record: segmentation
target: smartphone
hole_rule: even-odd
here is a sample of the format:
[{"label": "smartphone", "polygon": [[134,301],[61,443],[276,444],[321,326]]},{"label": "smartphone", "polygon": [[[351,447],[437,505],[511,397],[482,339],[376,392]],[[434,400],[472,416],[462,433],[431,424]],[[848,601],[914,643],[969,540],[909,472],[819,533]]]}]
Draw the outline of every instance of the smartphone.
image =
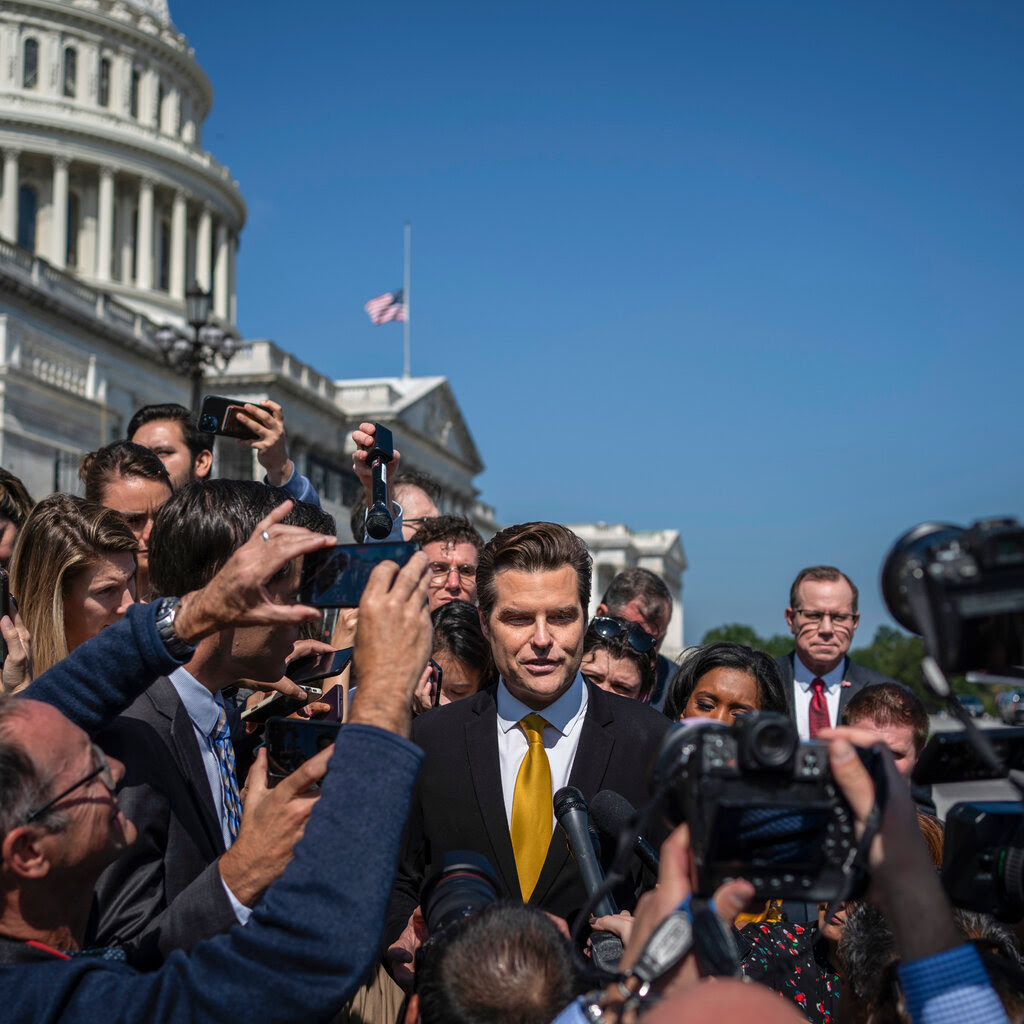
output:
[{"label": "smartphone", "polygon": [[244,415],[244,402],[217,396],[206,396],[203,401],[198,424],[200,432],[213,434],[247,440],[254,440],[257,436],[253,430],[238,419],[239,412]]},{"label": "smartphone", "polygon": [[270,693],[265,699],[243,711],[240,716],[241,720],[247,723],[261,724],[274,716],[285,717],[292,714],[307,704],[320,698],[323,692],[319,687],[302,687],[305,697],[296,697],[277,692]]},{"label": "smartphone", "polygon": [[[13,617],[11,605],[9,586],[9,576],[6,569],[0,568],[0,617],[7,615]],[[0,666],[5,662],[7,654],[7,645],[1,633],[0,635]]]},{"label": "smartphone", "polygon": [[268,786],[274,786],[327,746],[335,742],[338,731],[341,727],[339,723],[310,720],[275,718],[268,719],[266,730],[266,745],[268,756]]},{"label": "smartphone", "polygon": [[305,556],[298,596],[298,603],[319,607],[357,607],[372,570],[382,561],[394,561],[400,566],[405,564],[420,547],[418,543],[414,542],[340,545],[311,552]]},{"label": "smartphone", "polygon": [[432,667],[431,677],[432,683],[432,706],[435,707],[439,706],[439,699],[441,694],[443,674],[442,668],[432,657],[428,662]]},{"label": "smartphone", "polygon": [[352,647],[339,650],[312,655],[295,660],[288,665],[285,674],[291,681],[304,685],[338,675],[348,666],[352,656]]}]

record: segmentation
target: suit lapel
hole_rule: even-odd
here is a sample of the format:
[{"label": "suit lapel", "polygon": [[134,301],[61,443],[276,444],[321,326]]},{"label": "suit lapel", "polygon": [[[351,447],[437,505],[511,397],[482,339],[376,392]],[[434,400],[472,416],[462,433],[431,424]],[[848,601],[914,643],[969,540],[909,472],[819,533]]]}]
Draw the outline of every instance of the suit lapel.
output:
[{"label": "suit lapel", "polygon": [[168,720],[169,730],[169,746],[185,782],[199,811],[200,818],[208,838],[217,854],[225,851],[223,835],[193,725],[178,694],[169,679],[161,678],[147,692],[158,712]]},{"label": "suit lapel", "polygon": [[[590,797],[600,791],[614,743],[610,726],[615,718],[610,707],[597,687],[585,682],[588,690],[588,705],[581,728],[580,736],[568,783]],[[556,823],[545,862],[530,900],[532,904],[543,903],[548,892],[570,859],[568,843],[563,831]]]},{"label": "suit lapel", "polygon": [[507,892],[513,895],[520,892],[518,877],[505,809],[496,739],[497,724],[496,707],[493,698],[481,704],[480,711],[464,726],[471,777],[483,825],[495,857],[494,867],[501,877]]}]

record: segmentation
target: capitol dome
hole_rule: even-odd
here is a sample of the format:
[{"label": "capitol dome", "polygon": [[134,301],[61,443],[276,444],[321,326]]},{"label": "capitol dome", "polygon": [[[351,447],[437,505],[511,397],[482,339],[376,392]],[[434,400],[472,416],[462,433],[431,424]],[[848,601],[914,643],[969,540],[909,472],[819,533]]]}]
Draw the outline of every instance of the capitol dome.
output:
[{"label": "capitol dome", "polygon": [[194,280],[213,295],[214,314],[227,325],[236,324],[236,253],[247,211],[236,181],[202,146],[202,127],[213,100],[212,87],[183,36],[174,28],[166,0],[21,0],[0,7],[0,157],[2,161],[0,235],[106,292],[159,323],[184,323],[186,290]]}]

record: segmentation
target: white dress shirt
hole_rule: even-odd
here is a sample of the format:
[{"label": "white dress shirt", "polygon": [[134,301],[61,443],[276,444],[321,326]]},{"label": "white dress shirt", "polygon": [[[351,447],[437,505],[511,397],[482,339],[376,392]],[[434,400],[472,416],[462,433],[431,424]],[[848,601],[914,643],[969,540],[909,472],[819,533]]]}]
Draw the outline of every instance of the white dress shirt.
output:
[{"label": "white dress shirt", "polygon": [[[224,802],[223,784],[220,768],[212,737],[223,706],[219,696],[215,696],[183,667],[178,667],[168,677],[179,696],[191,721],[216,812],[221,826],[225,849],[229,848],[233,842],[228,825]],[[251,909],[240,903],[222,878],[221,880],[239,922],[244,925],[251,914]]]},{"label": "white dress shirt", "polygon": [[[510,827],[515,786],[520,767],[529,747],[527,736],[518,723],[526,715],[538,713],[548,722],[543,731],[543,740],[550,767],[553,794],[568,784],[579,741],[582,725],[588,705],[588,692],[582,677],[578,672],[576,678],[566,692],[545,709],[536,713],[512,695],[507,688],[503,679],[499,680],[497,691],[497,735],[499,762],[506,817]],[[552,808],[552,831],[555,825],[554,813]]]},{"label": "white dress shirt", "polygon": [[821,678],[825,685],[825,693],[828,709],[830,726],[838,725],[838,717],[841,687],[847,658],[842,659],[839,665],[827,674],[819,677],[803,664],[798,654],[794,653],[794,708],[799,736],[802,741],[810,740],[809,721],[809,708],[813,693],[812,683],[815,678]]}]

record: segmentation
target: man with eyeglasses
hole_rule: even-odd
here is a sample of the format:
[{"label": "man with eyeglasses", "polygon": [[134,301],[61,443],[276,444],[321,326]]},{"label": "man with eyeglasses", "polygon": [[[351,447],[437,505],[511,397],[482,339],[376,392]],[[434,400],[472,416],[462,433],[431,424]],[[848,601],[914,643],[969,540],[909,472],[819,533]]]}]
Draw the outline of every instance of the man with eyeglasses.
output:
[{"label": "man with eyeglasses", "polygon": [[789,605],[785,612],[786,622],[794,637],[795,651],[776,660],[783,680],[789,688],[791,712],[802,740],[815,738],[819,730],[837,725],[843,710],[850,698],[866,685],[894,681],[853,662],[847,657],[859,620],[857,588],[844,573],[832,566],[815,566],[802,569],[792,584]]},{"label": "man with eyeglasses", "polygon": [[[156,605],[135,605],[121,621],[86,643],[33,683],[23,696],[0,698],[0,990],[5,1020],[84,1024],[134,1020],[157,1024],[227,1019],[297,1021],[329,1019],[357,987],[375,952],[410,793],[422,755],[408,740],[410,697],[430,648],[430,624],[426,609],[426,557],[418,553],[402,569],[388,562],[376,567],[363,594],[357,650],[365,674],[347,726],[338,736],[336,753],[324,750],[276,786],[306,804],[307,827],[287,870],[245,926],[207,940],[191,956],[179,951],[159,970],[140,974],[110,950],[82,950],[95,878],[134,838],[135,829],[119,810],[112,790],[124,770],[119,761],[107,759],[88,737],[135,697],[154,675],[172,670],[204,638],[230,626],[301,623],[314,619],[315,609],[273,603],[264,585],[289,562],[334,540],[281,522],[285,515],[275,510],[205,588],[182,597],[170,626],[161,623]],[[248,801],[266,791],[266,757],[261,751],[250,776]],[[322,873],[326,858],[341,856],[347,870]],[[331,768],[321,790],[311,790]]]},{"label": "man with eyeglasses", "polygon": [[429,560],[430,586],[428,597],[430,612],[456,599],[477,605],[477,564],[485,542],[466,517],[453,515],[441,515],[423,519],[415,536]]}]

